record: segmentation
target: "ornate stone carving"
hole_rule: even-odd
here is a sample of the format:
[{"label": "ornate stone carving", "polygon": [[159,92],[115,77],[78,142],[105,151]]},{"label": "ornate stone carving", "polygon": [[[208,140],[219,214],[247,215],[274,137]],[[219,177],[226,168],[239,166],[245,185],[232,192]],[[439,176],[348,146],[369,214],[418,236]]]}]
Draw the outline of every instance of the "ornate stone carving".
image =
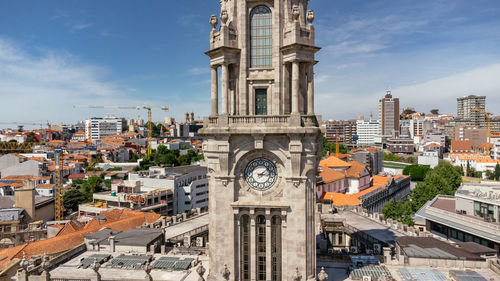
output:
[{"label": "ornate stone carving", "polygon": [[212,15],[211,15],[210,19],[210,23],[212,27],[213,30],[215,30],[218,24],[218,19],[216,15],[214,14]]},{"label": "ornate stone carving", "polygon": [[227,24],[227,20],[228,22],[229,16],[227,10],[225,10],[225,9],[221,11],[221,17],[220,15],[221,19],[222,25],[226,26]]},{"label": "ornate stone carving", "polygon": [[293,4],[292,11],[292,17],[293,15],[294,22],[298,22],[300,14],[300,10],[299,6],[295,4],[294,6]]},{"label": "ornate stone carving", "polygon": [[48,255],[46,254],[44,254],[42,258],[42,261],[41,266],[44,271],[48,271],[50,267],[50,259]]},{"label": "ornate stone carving", "polygon": [[225,263],[223,271],[222,270],[221,274],[224,279],[224,280],[228,281],[230,276],[230,272],[227,267],[227,263],[226,265]]},{"label": "ornate stone carving", "polygon": [[313,22],[315,17],[314,15],[314,11],[312,10],[308,10],[307,15],[307,20],[310,26],[311,25],[312,25]]},{"label": "ornate stone carving", "polygon": [[143,270],[145,271],[146,275],[145,280],[148,281],[153,281],[153,279],[150,273],[151,273],[152,269],[152,267],[150,263],[151,262],[148,262],[144,265]]},{"label": "ornate stone carving", "polygon": [[199,276],[199,277],[198,281],[205,281],[204,277],[202,276],[205,274],[206,270],[203,266],[201,261],[200,260],[199,265],[196,270],[196,271]]},{"label": "ornate stone carving", "polygon": [[94,261],[91,266],[92,270],[96,273],[99,278],[100,276],[100,275],[98,271],[99,271],[101,264],[96,260],[98,259],[94,258]]},{"label": "ornate stone carving", "polygon": [[22,270],[27,271],[28,268],[30,264],[26,257],[26,255],[24,251],[23,252],[23,257],[20,263],[20,268],[21,266]]},{"label": "ornate stone carving", "polygon": [[324,267],[321,267],[321,270],[319,274],[318,275],[318,280],[320,281],[324,281],[328,280],[328,274],[325,272]]},{"label": "ornate stone carving", "polygon": [[293,281],[300,281],[302,280],[302,276],[298,268],[299,267],[297,267],[295,272],[292,278]]}]

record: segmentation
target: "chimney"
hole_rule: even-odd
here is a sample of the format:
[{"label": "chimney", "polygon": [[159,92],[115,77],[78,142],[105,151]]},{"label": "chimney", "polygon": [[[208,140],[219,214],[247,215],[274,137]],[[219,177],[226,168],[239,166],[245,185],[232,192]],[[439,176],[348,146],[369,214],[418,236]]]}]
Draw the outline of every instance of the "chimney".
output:
[{"label": "chimney", "polygon": [[30,180],[25,180],[27,181],[23,181],[23,187],[19,188],[15,190],[15,207],[24,209],[28,217],[28,221],[35,221],[35,188],[34,181]]},{"label": "chimney", "polygon": [[115,237],[111,231],[109,238],[107,239],[109,239],[110,249],[111,252],[115,252]]}]

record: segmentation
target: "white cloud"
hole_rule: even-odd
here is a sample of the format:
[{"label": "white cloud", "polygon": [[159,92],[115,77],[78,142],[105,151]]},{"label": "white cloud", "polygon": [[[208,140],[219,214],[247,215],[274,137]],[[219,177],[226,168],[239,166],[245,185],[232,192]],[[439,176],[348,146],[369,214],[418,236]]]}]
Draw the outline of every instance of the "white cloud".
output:
[{"label": "white cloud", "polygon": [[[439,108],[441,112],[456,114],[456,98],[469,94],[484,95],[487,97],[486,105],[495,115],[500,115],[500,81],[498,74],[500,71],[500,63],[496,63],[467,71],[435,79],[414,84],[396,87],[392,89],[393,97],[400,97],[401,108],[409,106],[413,107],[420,111],[427,112],[434,108]],[[317,91],[316,98],[316,112],[323,115],[326,118],[333,118],[342,119],[355,118],[359,115],[369,116],[370,112],[377,116],[377,112],[378,100],[384,95],[385,89],[381,89],[376,92],[362,94],[348,91],[338,92]]]},{"label": "white cloud", "polygon": [[193,67],[189,69],[188,68],[188,73],[192,75],[205,75],[209,73],[210,73],[210,69],[207,65],[206,67]]},{"label": "white cloud", "polygon": [[36,55],[30,54],[11,41],[0,38],[0,92],[2,107],[0,111],[0,120],[9,121],[37,120],[74,121],[81,119],[86,114],[73,110],[72,105],[77,104],[108,104],[132,102],[135,104],[139,102],[118,84],[106,78],[109,74],[109,70],[103,66],[87,64],[80,62],[75,57],[63,52],[50,52],[46,51]]}]

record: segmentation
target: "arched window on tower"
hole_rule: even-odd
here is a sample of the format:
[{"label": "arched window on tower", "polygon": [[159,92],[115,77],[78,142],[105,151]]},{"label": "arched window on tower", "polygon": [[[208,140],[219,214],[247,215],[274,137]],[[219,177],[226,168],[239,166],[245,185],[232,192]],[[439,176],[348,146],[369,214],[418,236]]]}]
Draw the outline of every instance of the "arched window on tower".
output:
[{"label": "arched window on tower", "polygon": [[250,33],[251,55],[251,67],[267,67],[272,66],[272,14],[270,9],[267,6],[261,5],[253,9],[250,15]]}]

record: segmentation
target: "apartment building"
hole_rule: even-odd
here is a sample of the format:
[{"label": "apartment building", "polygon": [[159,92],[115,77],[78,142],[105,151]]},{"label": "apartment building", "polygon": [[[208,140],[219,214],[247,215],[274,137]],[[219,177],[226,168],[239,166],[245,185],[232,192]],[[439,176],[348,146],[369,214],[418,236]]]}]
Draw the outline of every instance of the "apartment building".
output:
[{"label": "apartment building", "polygon": [[468,95],[470,96],[465,96],[457,99],[457,120],[468,121],[472,125],[485,125],[486,116],[484,113],[476,111],[473,109],[481,110],[485,111],[485,105],[486,97],[484,96]]},{"label": "apartment building", "polygon": [[108,116],[103,118],[92,118],[85,121],[85,138],[87,139],[89,134],[88,129],[89,131],[89,121],[90,123],[90,130],[91,142],[95,143],[99,142],[101,139],[114,136],[120,134],[123,129],[123,118],[118,118],[114,116]]},{"label": "apartment building", "polygon": [[378,120],[373,120],[357,120],[356,122],[358,139],[357,140],[357,145],[362,147],[373,146],[376,144],[381,143],[380,134],[380,124]]},{"label": "apartment building", "polygon": [[395,132],[399,132],[400,128],[399,122],[400,120],[400,109],[399,98],[393,98],[391,91],[387,91],[385,97],[379,101],[379,109],[380,131],[380,135],[385,136],[391,136]]},{"label": "apartment building", "polygon": [[129,174],[129,180],[139,181],[144,185],[157,188],[167,188],[173,191],[173,206],[174,214],[183,213],[190,210],[198,208],[204,209],[208,209],[208,189],[207,168],[199,166],[194,165],[190,166],[170,167],[152,167],[147,171],[142,171]]},{"label": "apartment building", "polygon": [[102,192],[93,194],[93,202],[79,205],[79,217],[88,217],[90,218],[98,216],[101,212],[116,209],[126,209],[144,212],[152,211],[158,214],[169,216],[174,215],[173,198],[173,193],[171,189],[153,187],[140,181],[130,180],[128,181],[122,181],[112,184],[111,191]]},{"label": "apartment building", "polygon": [[350,120],[346,121],[342,120],[330,120],[325,122],[324,121],[325,134],[325,138],[330,142],[338,142],[343,144],[347,146],[355,146],[357,138],[357,125],[355,120]]},{"label": "apartment building", "polygon": [[438,195],[432,200],[426,203],[416,214],[426,219],[427,230],[435,234],[454,241],[474,242],[496,250],[500,254],[500,183],[463,183],[460,188],[456,191],[455,196],[446,196]]}]

